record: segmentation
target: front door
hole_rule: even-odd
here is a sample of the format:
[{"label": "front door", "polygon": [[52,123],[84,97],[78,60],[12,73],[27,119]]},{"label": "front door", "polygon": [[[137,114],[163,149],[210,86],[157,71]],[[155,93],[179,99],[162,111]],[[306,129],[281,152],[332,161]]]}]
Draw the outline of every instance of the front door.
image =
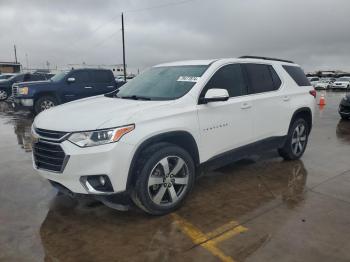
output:
[{"label": "front door", "polygon": [[222,102],[214,102],[198,105],[198,116],[201,139],[200,143],[202,155],[201,156],[201,161],[207,161],[214,157],[250,143],[252,140],[253,125],[252,114],[253,105],[249,96],[247,96],[247,85],[240,64],[229,64],[219,68],[206,85],[201,93],[200,97],[204,97],[207,90],[215,88],[227,89],[230,96],[229,100]]},{"label": "front door", "polygon": [[64,85],[63,92],[63,97],[66,103],[67,102],[72,101],[78,99],[84,98],[85,97],[92,96],[94,91],[94,87],[90,80],[90,76],[87,70],[78,70],[74,71],[70,74],[68,74],[66,79],[70,78],[74,78],[74,82],[68,82]]}]

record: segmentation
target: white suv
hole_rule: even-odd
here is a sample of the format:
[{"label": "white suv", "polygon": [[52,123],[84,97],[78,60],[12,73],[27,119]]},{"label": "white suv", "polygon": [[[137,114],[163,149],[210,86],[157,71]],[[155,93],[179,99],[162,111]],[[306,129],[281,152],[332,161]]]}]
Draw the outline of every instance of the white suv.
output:
[{"label": "white suv", "polygon": [[130,199],[139,207],[149,213],[158,215],[168,213],[179,207],[192,188],[196,176],[206,170],[219,167],[252,154],[276,148],[284,159],[291,160],[300,158],[304,153],[312,125],[315,100],[315,91],[299,66],[289,61],[256,57],[242,57],[240,58],[177,62],[158,65],[153,67],[122,86],[120,90],[110,94],[87,98],[52,108],[39,114],[34,121],[32,129],[34,141],[33,148],[34,168],[60,190],[74,195],[89,194],[106,204],[118,209],[123,209]]}]

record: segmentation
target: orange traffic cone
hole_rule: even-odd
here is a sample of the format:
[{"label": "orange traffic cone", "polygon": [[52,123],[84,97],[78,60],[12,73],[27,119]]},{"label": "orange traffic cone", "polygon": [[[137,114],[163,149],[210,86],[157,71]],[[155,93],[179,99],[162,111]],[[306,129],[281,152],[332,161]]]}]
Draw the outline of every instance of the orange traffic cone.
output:
[{"label": "orange traffic cone", "polygon": [[325,106],[326,105],[325,96],[323,93],[320,98],[319,103],[318,105],[323,106]]}]

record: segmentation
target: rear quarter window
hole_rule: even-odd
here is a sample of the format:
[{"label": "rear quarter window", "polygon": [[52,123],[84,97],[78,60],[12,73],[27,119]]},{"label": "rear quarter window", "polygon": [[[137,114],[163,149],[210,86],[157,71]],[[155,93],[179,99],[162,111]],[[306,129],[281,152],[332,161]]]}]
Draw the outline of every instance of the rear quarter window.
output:
[{"label": "rear quarter window", "polygon": [[283,67],[286,71],[292,78],[297,84],[299,86],[311,86],[311,84],[309,80],[301,68],[297,66],[291,66],[283,65]]},{"label": "rear quarter window", "polygon": [[271,65],[261,64],[252,64],[248,63],[250,64],[244,64],[244,66],[246,70],[250,88],[249,93],[252,94],[268,92],[278,90],[281,85],[281,81],[279,77]]}]

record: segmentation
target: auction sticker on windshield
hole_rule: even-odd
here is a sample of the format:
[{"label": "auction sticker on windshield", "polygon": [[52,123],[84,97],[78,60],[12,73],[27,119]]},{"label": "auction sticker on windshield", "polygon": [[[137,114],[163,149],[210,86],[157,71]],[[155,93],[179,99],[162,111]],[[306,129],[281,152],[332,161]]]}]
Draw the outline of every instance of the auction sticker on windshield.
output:
[{"label": "auction sticker on windshield", "polygon": [[178,77],[177,81],[188,82],[197,82],[200,78],[201,77],[189,76],[179,76],[179,79]]}]

